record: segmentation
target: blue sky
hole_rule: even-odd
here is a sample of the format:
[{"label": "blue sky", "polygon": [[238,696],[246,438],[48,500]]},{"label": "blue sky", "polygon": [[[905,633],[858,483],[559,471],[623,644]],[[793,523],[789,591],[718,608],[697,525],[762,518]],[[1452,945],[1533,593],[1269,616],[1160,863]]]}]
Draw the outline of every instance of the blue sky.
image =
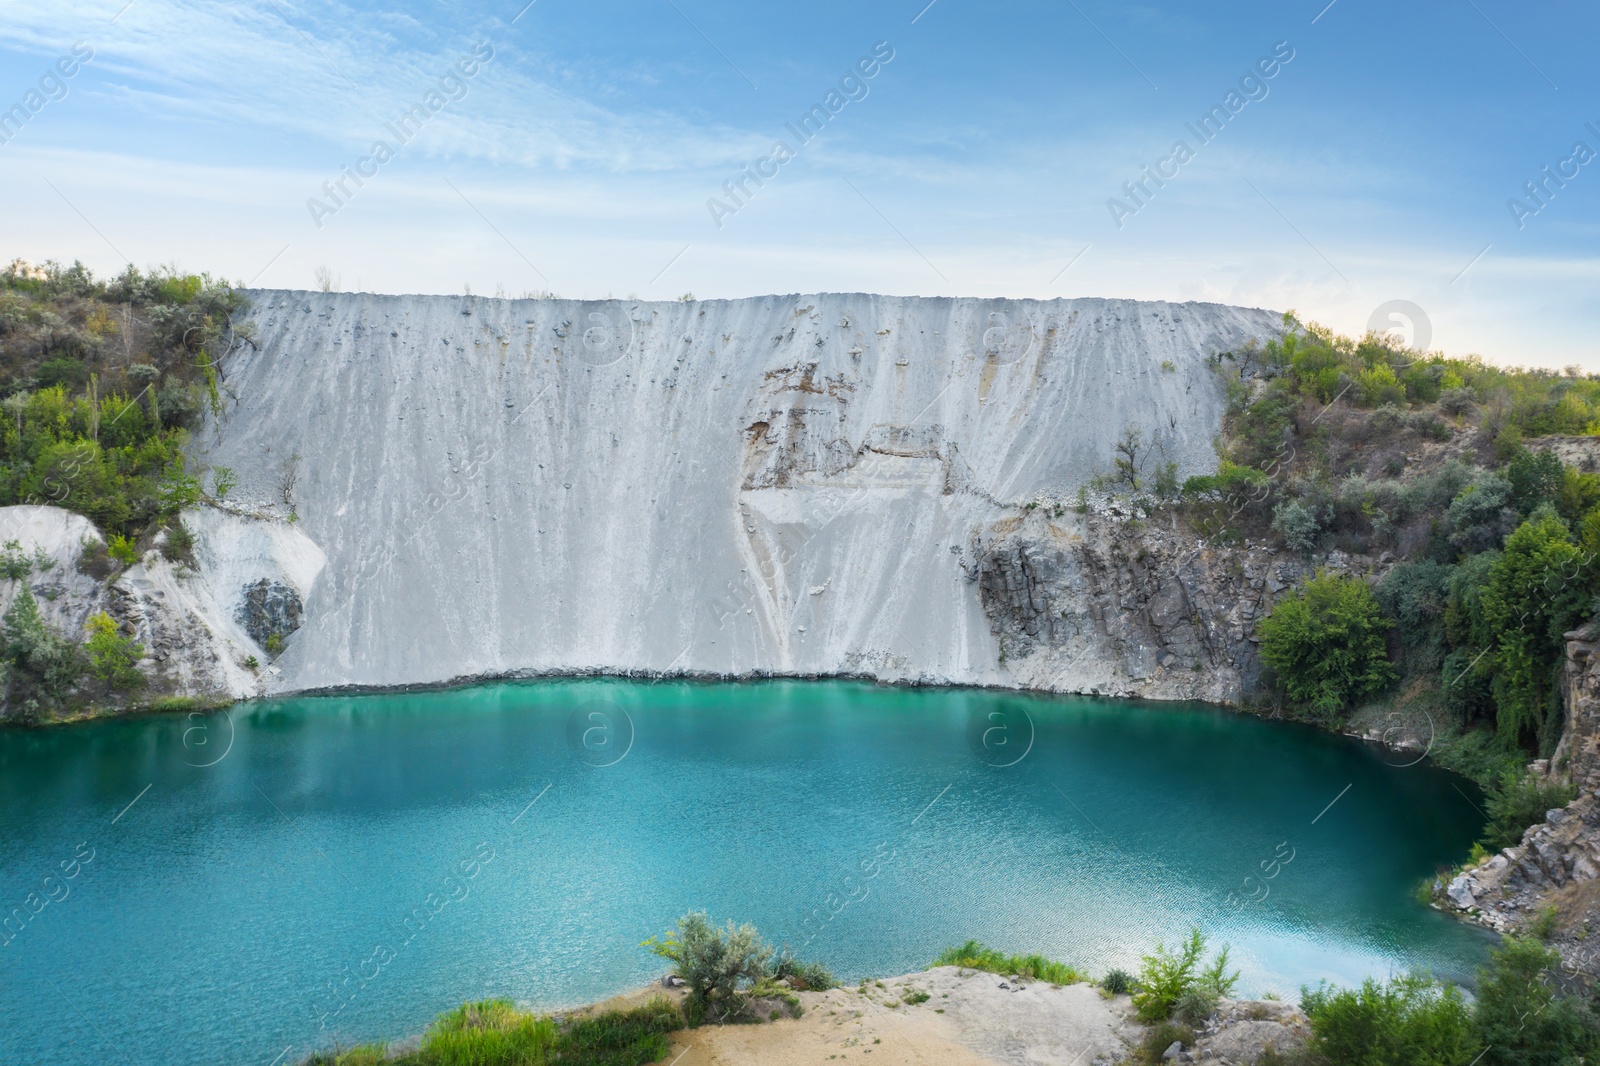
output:
[{"label": "blue sky", "polygon": [[[0,1],[0,110],[20,104],[80,41],[94,56],[32,101],[53,95],[0,145],[0,257],[82,259],[100,271],[169,261],[264,286],[309,287],[325,265],[348,290],[666,297],[829,291],[938,295],[1097,296],[1208,300],[1284,309],[1356,333],[1385,302],[1407,300],[1425,311],[1433,347],[1510,362],[1600,367],[1600,158],[1537,205],[1522,186],[1572,157],[1578,140],[1600,153],[1600,8],[1574,2],[1527,6],[1496,0],[1113,4],[1104,0],[975,4],[959,0],[749,5],[700,0],[511,0],[505,3],[128,0]],[[434,100],[442,105],[403,146],[386,127],[484,41],[494,54]],[[1189,129],[1276,48],[1287,55],[1207,144]],[[788,129],[877,48],[894,56],[839,94],[823,130],[804,144]],[[741,204],[722,191],[781,141],[794,153]],[[1122,191],[1149,164],[1176,174],[1138,203]],[[321,188],[363,160],[370,176],[335,200]],[[395,150],[380,166],[370,155],[378,138]],[[1506,202],[1540,208],[1517,223]],[[1178,166],[1172,148],[1182,139],[1193,156]]]}]

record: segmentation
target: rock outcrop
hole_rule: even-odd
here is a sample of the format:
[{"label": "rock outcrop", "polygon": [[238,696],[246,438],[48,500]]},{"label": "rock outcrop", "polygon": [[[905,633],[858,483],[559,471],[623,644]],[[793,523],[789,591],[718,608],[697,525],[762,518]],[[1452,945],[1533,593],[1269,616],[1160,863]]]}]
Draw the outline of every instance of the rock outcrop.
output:
[{"label": "rock outcrop", "polygon": [[17,555],[28,560],[28,576],[0,581],[0,613],[7,609],[25,583],[33,594],[46,621],[62,633],[82,641],[89,616],[104,611],[146,650],[139,667],[150,683],[139,696],[143,703],[174,696],[221,700],[260,695],[277,675],[267,662],[266,636],[290,637],[301,618],[297,588],[313,588],[323,563],[319,549],[290,525],[279,520],[203,508],[187,512],[182,519],[192,538],[192,560],[169,560],[156,544],[131,566],[119,567],[106,557],[103,537],[86,518],[56,507],[20,505],[0,508],[0,543],[15,542]]},{"label": "rock outcrop", "polygon": [[[1259,668],[1254,635],[1255,620],[1269,612],[1275,597],[1306,575],[1310,564],[1291,553],[1258,543],[1219,548],[1166,516],[1157,521],[1140,521],[1112,506],[1091,507],[1083,514],[1060,503],[1040,506],[991,526],[978,538],[973,575],[1008,677],[1027,687],[1118,696],[1234,702],[1257,687]],[[1332,553],[1322,564],[1358,575],[1375,568],[1372,559]]]},{"label": "rock outcrop", "polygon": [[256,644],[270,652],[282,647],[284,641],[300,627],[303,606],[299,591],[282,581],[262,578],[242,589],[242,600],[236,617]]}]

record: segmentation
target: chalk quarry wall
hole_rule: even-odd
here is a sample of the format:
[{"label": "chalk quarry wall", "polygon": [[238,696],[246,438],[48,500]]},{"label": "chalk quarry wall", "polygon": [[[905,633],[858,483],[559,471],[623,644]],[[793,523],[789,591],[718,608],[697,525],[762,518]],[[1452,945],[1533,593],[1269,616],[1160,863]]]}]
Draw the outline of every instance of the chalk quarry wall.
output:
[{"label": "chalk quarry wall", "polygon": [[[239,617],[227,601],[261,579],[287,582],[304,600],[298,628],[255,687],[267,692],[441,682],[469,677],[575,671],[660,671],[723,675],[848,673],[909,680],[1229,698],[1195,663],[1209,646],[1190,605],[1160,607],[1185,633],[1180,683],[1161,680],[1174,654],[1118,632],[1067,572],[1097,573],[1092,554],[1115,554],[1117,536],[1072,513],[1027,525],[1029,501],[1069,498],[1109,464],[1115,439],[1132,424],[1184,475],[1212,471],[1225,398],[1209,357],[1278,335],[1277,313],[1215,305],[1085,299],[1050,302],[817,295],[700,302],[570,301],[252,291],[255,339],[225,359],[223,409],[198,436],[204,460],[239,472],[230,505],[269,524],[287,523],[284,464],[298,454],[299,480],[288,495],[298,553],[316,557],[298,584],[282,565],[269,573],[208,574],[217,618]],[[1048,553],[1056,582],[1050,656],[1001,647],[1031,622],[1004,598],[1005,573],[1029,554]],[[238,522],[195,515],[197,556],[240,559]],[[1144,597],[1166,596],[1159,573]]]}]

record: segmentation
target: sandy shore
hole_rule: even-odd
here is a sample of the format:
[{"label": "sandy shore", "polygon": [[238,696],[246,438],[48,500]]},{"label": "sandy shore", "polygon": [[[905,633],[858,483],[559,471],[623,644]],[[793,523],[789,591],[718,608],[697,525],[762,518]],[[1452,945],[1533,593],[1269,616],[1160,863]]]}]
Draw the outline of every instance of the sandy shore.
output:
[{"label": "sandy shore", "polygon": [[[674,1051],[666,1061],[674,1066],[787,1066],[859,1060],[875,1066],[1087,1066],[1118,1060],[1141,1032],[1124,1020],[1128,997],[1105,998],[1088,984],[1058,987],[950,967],[939,967],[923,972],[820,993],[799,992],[803,1017],[753,1025],[707,1026],[674,1034]],[[665,991],[655,986],[595,1006],[600,1009],[632,1005]],[[923,1002],[907,1002],[922,992],[929,997]]]}]

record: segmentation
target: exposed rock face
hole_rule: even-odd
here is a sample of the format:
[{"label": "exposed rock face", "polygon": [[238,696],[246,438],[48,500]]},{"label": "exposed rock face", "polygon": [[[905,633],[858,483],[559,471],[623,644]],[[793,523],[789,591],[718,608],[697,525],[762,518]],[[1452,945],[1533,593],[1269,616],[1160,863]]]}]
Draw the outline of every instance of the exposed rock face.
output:
[{"label": "exposed rock face", "polygon": [[[104,541],[86,518],[52,506],[0,507],[0,543],[14,540],[35,563],[27,581],[47,622],[70,638],[82,641],[89,616],[106,611],[146,650],[139,668],[150,681],[142,699],[170,696],[233,698],[257,695],[276,674],[271,666],[252,671],[244,663],[251,656],[265,662],[265,634],[292,632],[302,618],[298,588],[313,588],[322,565],[322,554],[303,534],[282,521],[200,508],[182,517],[193,536],[196,568],[167,560],[158,550],[147,551],[137,563],[118,572],[98,550]],[[0,614],[9,607],[21,586],[21,580],[0,580]],[[259,642],[245,622],[254,619],[263,637]]]},{"label": "exposed rock face", "polygon": [[[1067,507],[1044,507],[995,523],[978,539],[973,577],[1011,679],[1030,687],[1121,696],[1232,702],[1256,688],[1260,669],[1253,635],[1255,620],[1269,612],[1276,596],[1300,581],[1310,566],[1296,555],[1263,545],[1219,548],[1183,528],[1164,528],[1103,510],[1082,515]],[[1365,577],[1377,568],[1372,559],[1332,553],[1322,565]]]},{"label": "exposed rock face", "polygon": [[281,581],[263,578],[244,588],[242,602],[237,618],[255,643],[265,650],[274,637],[281,642],[301,626],[302,602],[297,590]]},{"label": "exposed rock face", "polygon": [[[730,675],[855,673],[891,680],[1076,688],[1129,686],[1118,678],[1150,678],[1163,650],[1243,665],[1230,633],[1251,595],[1203,617],[1218,632],[1181,634],[1187,605],[1157,600],[1148,638],[1133,633],[1064,660],[998,654],[1013,621],[985,612],[1008,564],[984,561],[987,545],[1037,497],[1067,498],[1108,465],[1117,436],[1134,424],[1183,475],[1212,471],[1225,398],[1209,357],[1278,335],[1278,314],[1213,305],[1101,300],[1028,301],[817,295],[683,303],[490,299],[262,291],[251,294],[258,346],[234,351],[224,363],[233,404],[202,435],[207,461],[239,472],[234,498],[287,519],[285,463],[300,456],[300,480],[288,490],[300,531],[328,561],[316,588],[301,582],[303,624],[266,681],[269,691],[433,683],[476,677],[588,671]],[[1075,582],[1114,576],[1108,530],[1081,563],[1041,574],[1054,613],[1019,620],[1046,644],[1090,623],[1089,604],[1058,602]],[[1150,651],[1127,669],[1088,656],[1136,651],[1142,640]],[[1225,683],[1170,687],[1231,696]],[[245,572],[228,596],[265,575]],[[973,579],[987,566],[989,593]]]},{"label": "exposed rock face", "polygon": [[1600,977],[1600,938],[1590,943],[1589,927],[1600,926],[1600,807],[1600,622],[1566,634],[1567,654],[1563,670],[1563,688],[1568,723],[1548,770],[1569,777],[1579,792],[1566,808],[1547,811],[1546,820],[1527,829],[1520,843],[1455,876],[1443,890],[1451,905],[1500,932],[1520,931],[1543,909],[1554,904],[1562,913],[1554,941],[1567,965]]}]

